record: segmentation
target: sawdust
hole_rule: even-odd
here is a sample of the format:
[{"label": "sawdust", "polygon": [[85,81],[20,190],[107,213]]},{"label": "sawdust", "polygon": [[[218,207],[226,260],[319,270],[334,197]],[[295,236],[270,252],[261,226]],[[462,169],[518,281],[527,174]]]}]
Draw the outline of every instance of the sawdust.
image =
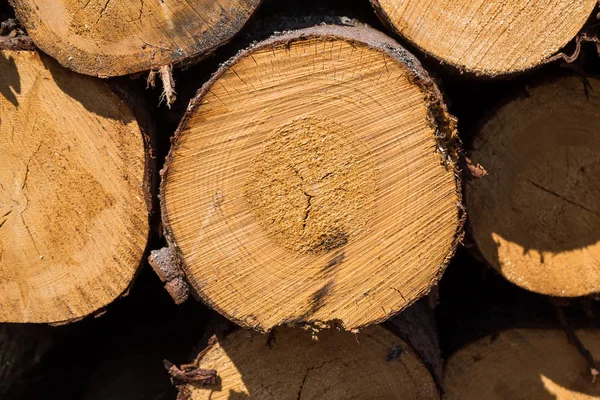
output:
[{"label": "sawdust", "polygon": [[376,169],[370,157],[370,150],[346,129],[330,119],[314,118],[299,118],[279,128],[265,144],[262,150],[252,162],[244,190],[250,210],[260,225],[276,243],[292,251],[317,254],[321,254],[344,245],[368,229],[368,222],[372,217],[376,186]]}]

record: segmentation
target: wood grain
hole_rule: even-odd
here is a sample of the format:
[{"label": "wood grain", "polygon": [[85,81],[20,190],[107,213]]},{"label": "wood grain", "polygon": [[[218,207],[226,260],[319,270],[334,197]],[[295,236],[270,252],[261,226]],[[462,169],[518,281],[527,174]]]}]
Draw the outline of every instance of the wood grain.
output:
[{"label": "wood grain", "polygon": [[65,70],[48,57],[32,51],[0,51],[0,109],[1,113],[0,146],[4,151],[0,174],[0,321],[17,322],[57,322],[78,319],[106,305],[122,294],[130,284],[143,256],[149,231],[147,202],[149,173],[146,156],[146,138],[130,109],[106,84]]},{"label": "wood grain", "polygon": [[407,39],[423,51],[435,57],[443,63],[477,75],[492,76],[509,74],[533,68],[546,62],[576,35],[590,16],[596,5],[596,0],[448,0],[441,2],[426,0],[370,0],[378,14],[393,30]]},{"label": "wood grain", "polygon": [[441,95],[415,59],[386,36],[369,28],[322,26],[280,35],[248,49],[223,67],[195,98],[179,129],[163,173],[161,193],[163,222],[170,242],[182,253],[183,269],[192,287],[210,306],[239,324],[264,331],[281,324],[323,326],[334,324],[349,330],[384,320],[426,294],[439,277],[454,251],[461,230],[460,199],[454,167],[455,137],[454,122],[441,101]]},{"label": "wood grain", "polygon": [[104,77],[116,76],[157,69],[165,65],[192,61],[210,52],[227,41],[240,30],[259,4],[261,0],[171,0],[155,1],[133,0],[10,0],[18,17],[35,43],[40,49],[58,60],[62,65],[79,73]]}]

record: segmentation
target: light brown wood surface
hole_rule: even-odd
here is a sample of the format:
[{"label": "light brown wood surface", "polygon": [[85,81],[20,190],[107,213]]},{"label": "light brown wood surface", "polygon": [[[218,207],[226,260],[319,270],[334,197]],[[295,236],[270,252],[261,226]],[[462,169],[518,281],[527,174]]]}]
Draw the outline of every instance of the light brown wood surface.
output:
[{"label": "light brown wood surface", "polygon": [[155,1],[131,0],[11,0],[17,15],[38,47],[56,59],[64,66],[80,73],[104,77],[123,75],[152,69],[157,70],[162,66],[192,60],[206,54],[226,42],[240,30],[259,4],[261,0],[167,0]]},{"label": "light brown wood surface", "polygon": [[[516,329],[502,332],[496,337],[486,337],[465,346],[449,358],[446,368],[444,381],[445,397],[449,400],[509,400],[528,400],[533,399],[546,400],[591,400],[600,398],[600,379],[594,381],[586,361],[573,344],[569,343],[566,333],[560,330],[528,329]],[[586,348],[596,360],[600,359],[600,330],[577,330],[576,334]]]},{"label": "light brown wood surface", "polygon": [[145,138],[130,109],[102,82],[67,71],[50,58],[31,51],[0,51],[0,147],[3,153],[0,168],[0,321],[19,322],[61,322],[80,318],[108,304],[124,292],[129,285],[142,259],[149,231],[146,199],[148,195]]},{"label": "light brown wood surface", "polygon": [[492,76],[514,73],[535,67],[546,62],[576,35],[590,16],[596,5],[597,0],[450,0],[435,2],[428,0],[371,0],[380,17],[394,30],[425,52],[439,59],[442,63],[449,64],[461,70],[479,75]]},{"label": "light brown wood surface", "polygon": [[198,367],[216,370],[219,378],[217,385],[202,386],[191,384],[180,387],[180,393],[191,400],[244,398],[261,399],[397,399],[439,399],[439,393],[431,375],[421,360],[408,345],[391,332],[380,326],[375,326],[366,329],[357,337],[349,333],[330,330],[320,331],[318,341],[312,340],[310,334],[304,330],[284,328],[276,330],[271,343],[267,343],[268,337],[251,331],[240,330],[219,339],[199,358]]},{"label": "light brown wood surface", "polygon": [[597,128],[600,123],[600,80],[590,78],[587,96],[580,78],[564,78],[528,89],[528,97],[519,97],[507,103],[484,123],[474,142],[471,158],[474,163],[480,163],[489,173],[484,177],[470,180],[466,186],[466,199],[470,223],[475,241],[486,260],[511,282],[532,291],[553,296],[581,296],[600,292],[600,186],[597,181],[600,174],[600,157],[597,151],[600,145],[600,134]]},{"label": "light brown wood surface", "polygon": [[195,98],[179,129],[163,174],[161,190],[163,220],[169,240],[181,253],[184,271],[193,289],[213,308],[243,326],[265,331],[280,324],[323,326],[334,324],[349,330],[384,320],[426,294],[439,278],[456,245],[461,228],[460,201],[454,165],[455,127],[442,102],[440,94],[414,58],[385,35],[366,27],[321,26],[277,36],[247,50],[223,67]]}]

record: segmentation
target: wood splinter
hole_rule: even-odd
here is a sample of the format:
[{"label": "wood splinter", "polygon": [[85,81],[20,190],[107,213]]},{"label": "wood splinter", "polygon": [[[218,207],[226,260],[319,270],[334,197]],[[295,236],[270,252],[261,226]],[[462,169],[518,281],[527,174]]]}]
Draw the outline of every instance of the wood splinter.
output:
[{"label": "wood splinter", "polygon": [[175,84],[172,72],[172,65],[165,65],[159,69],[159,74],[163,86],[163,90],[160,98],[160,102],[165,101],[169,109],[176,99]]}]

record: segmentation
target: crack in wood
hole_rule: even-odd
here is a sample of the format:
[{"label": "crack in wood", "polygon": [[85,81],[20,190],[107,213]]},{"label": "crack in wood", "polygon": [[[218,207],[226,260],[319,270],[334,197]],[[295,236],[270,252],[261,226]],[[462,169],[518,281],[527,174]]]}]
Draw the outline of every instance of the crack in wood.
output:
[{"label": "crack in wood", "polygon": [[557,193],[538,184],[530,180],[528,180],[532,185],[536,187],[545,192],[555,196],[570,204],[580,208],[599,217],[600,217],[600,213],[597,212],[569,199]]},{"label": "crack in wood", "polygon": [[307,369],[300,386],[297,396],[297,400],[301,400],[303,389],[307,379],[311,371],[317,370],[322,368],[325,364],[333,362],[338,360],[340,359],[336,358],[335,359],[323,361],[319,366],[310,367]]},{"label": "crack in wood", "polygon": [[4,218],[11,214],[13,210],[12,209],[10,210],[1,216],[0,217],[5,219],[1,221],[3,222],[0,222],[0,228],[5,224],[8,219],[9,218]]},{"label": "crack in wood", "polygon": [[306,208],[304,217],[303,222],[303,231],[307,230],[306,229],[307,221],[309,217],[310,212],[312,207],[312,198],[315,197],[310,195],[304,191],[304,193],[307,197],[308,198],[307,202],[307,206]]},{"label": "crack in wood", "polygon": [[108,6],[111,1],[112,0],[106,0],[105,4],[104,5],[101,9],[100,11],[100,15],[99,16],[94,24],[95,25],[97,25],[100,20],[104,15],[104,13],[106,10]]},{"label": "crack in wood", "polygon": [[42,144],[41,142],[33,153],[29,159],[26,164],[26,168],[25,175],[23,181],[23,183],[21,189],[22,191],[26,186],[26,185],[29,173],[30,164],[33,159],[37,154],[41,148]]}]

